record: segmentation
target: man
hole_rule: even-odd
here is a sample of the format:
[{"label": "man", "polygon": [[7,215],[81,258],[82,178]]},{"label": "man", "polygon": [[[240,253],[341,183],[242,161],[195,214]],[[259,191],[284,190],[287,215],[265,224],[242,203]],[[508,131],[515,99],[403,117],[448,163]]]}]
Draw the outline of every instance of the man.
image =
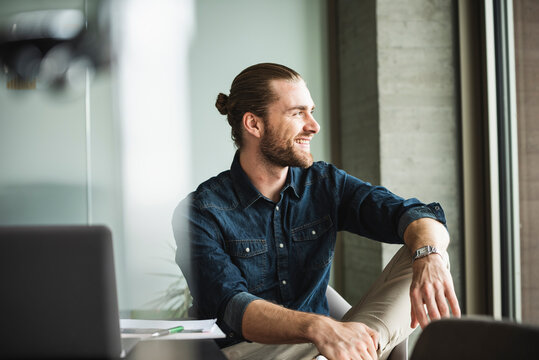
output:
[{"label": "man", "polygon": [[[228,337],[219,343],[229,359],[312,359],[320,353],[329,359],[385,359],[393,347],[409,335],[419,323],[423,328],[431,320],[460,314],[447,261],[446,250],[449,240],[442,209],[437,203],[426,205],[415,199],[404,200],[385,189],[363,182],[324,162],[313,163],[309,142],[321,129],[313,117],[315,106],[303,79],[293,70],[281,65],[265,63],[252,66],[241,72],[233,81],[229,95],[219,94],[216,105],[221,114],[226,115],[238,150],[230,169],[203,183],[175,211],[173,222],[178,247],[176,259],[188,281],[197,315],[202,318],[215,318]],[[383,242],[404,244],[365,297],[339,321],[329,317],[326,293],[337,231],[345,230]]]}]

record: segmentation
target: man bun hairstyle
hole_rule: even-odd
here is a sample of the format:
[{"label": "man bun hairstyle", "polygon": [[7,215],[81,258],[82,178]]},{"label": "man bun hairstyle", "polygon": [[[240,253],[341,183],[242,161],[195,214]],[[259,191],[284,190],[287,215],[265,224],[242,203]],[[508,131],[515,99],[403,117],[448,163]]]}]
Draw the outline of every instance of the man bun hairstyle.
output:
[{"label": "man bun hairstyle", "polygon": [[228,96],[222,93],[219,93],[217,97],[217,99],[215,105],[219,112],[223,115],[227,115],[228,113],[227,104],[228,100]]},{"label": "man bun hairstyle", "polygon": [[271,80],[282,80],[297,81],[302,78],[297,72],[283,65],[272,63],[261,63],[248,67],[236,76],[231,85],[230,92],[228,96],[222,93],[217,96],[215,106],[222,115],[227,115],[227,120],[231,127],[231,137],[237,148],[241,148],[242,144],[243,116],[246,112],[250,112],[259,117],[264,119],[267,115],[267,107],[279,98],[271,89],[270,84]]}]

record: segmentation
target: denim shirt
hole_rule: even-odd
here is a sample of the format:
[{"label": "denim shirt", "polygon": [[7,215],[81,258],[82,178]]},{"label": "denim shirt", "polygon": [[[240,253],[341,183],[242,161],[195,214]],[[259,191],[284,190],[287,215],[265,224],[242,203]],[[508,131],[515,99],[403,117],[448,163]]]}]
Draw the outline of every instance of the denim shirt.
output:
[{"label": "denim shirt", "polygon": [[173,216],[173,227],[177,244],[176,260],[186,279],[193,298],[193,307],[198,318],[216,318],[228,338],[218,341],[220,346],[227,346],[244,340],[241,330],[243,314],[248,304],[255,299],[264,299],[290,309],[328,315],[328,303],[325,295],[338,231],[344,230],[382,242],[402,244],[404,232],[408,224],[419,218],[427,217],[436,219],[445,225],[445,217],[439,203],[426,205],[414,198],[406,200],[393,194],[385,188],[364,182],[325,162],[316,162],[307,169],[290,167],[285,184],[276,203],[260,194],[241,167],[237,152],[230,169],[206,181],[178,205]]}]

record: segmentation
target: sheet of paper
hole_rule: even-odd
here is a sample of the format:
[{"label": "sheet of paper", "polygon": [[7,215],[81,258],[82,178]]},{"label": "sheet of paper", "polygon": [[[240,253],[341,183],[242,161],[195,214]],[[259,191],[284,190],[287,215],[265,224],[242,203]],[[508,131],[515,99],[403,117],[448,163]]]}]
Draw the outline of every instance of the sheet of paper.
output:
[{"label": "sheet of paper", "polygon": [[[202,320],[185,320],[179,321],[157,320],[122,319],[120,319],[120,327],[122,330],[122,337],[132,337],[144,339],[160,340],[181,339],[225,338],[225,334],[221,330],[216,323],[216,319]],[[182,326],[186,332],[182,332],[156,337],[152,337],[151,334],[157,329],[161,330],[175,327]],[[189,332],[187,331],[200,330],[202,332]],[[128,333],[124,333],[127,329]],[[145,330],[148,330],[145,334]]]}]

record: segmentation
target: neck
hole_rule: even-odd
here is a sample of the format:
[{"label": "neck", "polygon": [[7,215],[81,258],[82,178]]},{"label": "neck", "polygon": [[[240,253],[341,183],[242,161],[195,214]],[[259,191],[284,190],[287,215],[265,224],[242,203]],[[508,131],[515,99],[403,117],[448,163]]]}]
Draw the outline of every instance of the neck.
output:
[{"label": "neck", "polygon": [[250,151],[240,151],[240,164],[252,183],[262,195],[275,202],[278,202],[280,197],[280,192],[284,185],[285,184],[288,172],[288,167],[282,167],[269,163],[258,153]]}]

